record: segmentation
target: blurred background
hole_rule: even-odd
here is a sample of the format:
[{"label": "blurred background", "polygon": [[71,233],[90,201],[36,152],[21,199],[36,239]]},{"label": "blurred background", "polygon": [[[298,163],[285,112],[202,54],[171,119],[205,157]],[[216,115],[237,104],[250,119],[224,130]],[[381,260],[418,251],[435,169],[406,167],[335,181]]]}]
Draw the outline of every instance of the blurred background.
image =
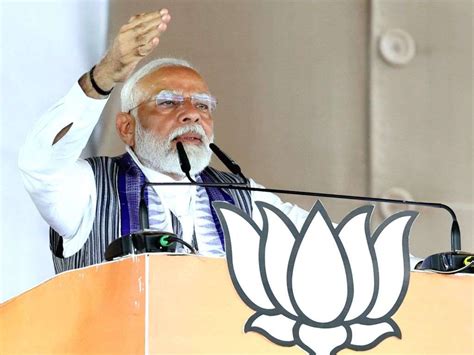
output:
[{"label": "blurred background", "polygon": [[[153,57],[172,56],[188,59],[200,70],[219,102],[215,117],[216,143],[238,162],[247,176],[268,187],[415,200],[446,203],[454,209],[460,222],[464,250],[473,251],[473,69],[473,0],[272,0],[74,1],[64,2],[2,1],[1,26],[1,139],[3,162],[1,172],[1,302],[54,275],[48,248],[47,228],[23,189],[16,165],[18,151],[32,122],[67,91],[80,76],[99,60],[122,24],[135,14],[167,7],[173,19]],[[410,245],[412,254],[421,257],[450,249],[450,216],[443,210],[416,207],[420,214],[412,229]],[[114,90],[84,156],[121,154],[125,149],[115,134],[114,114],[119,110],[119,87]],[[322,199],[335,223],[361,203]],[[384,204],[376,207],[372,222],[375,228],[384,218],[403,208]],[[308,209],[315,203],[314,199],[281,196]]]}]

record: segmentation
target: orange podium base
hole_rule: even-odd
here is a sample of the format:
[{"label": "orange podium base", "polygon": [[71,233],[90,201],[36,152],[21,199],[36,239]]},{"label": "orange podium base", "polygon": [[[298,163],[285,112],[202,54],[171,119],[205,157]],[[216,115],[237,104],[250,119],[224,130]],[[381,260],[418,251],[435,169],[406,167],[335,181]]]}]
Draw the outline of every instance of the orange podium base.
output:
[{"label": "orange podium base", "polygon": [[[39,286],[0,305],[0,354],[63,354],[67,353],[96,354],[226,354],[305,354],[299,347],[283,347],[276,345],[257,333],[243,333],[243,325],[253,312],[240,299],[231,282],[225,260],[193,256],[146,254],[60,274]],[[449,276],[418,272],[412,272],[408,292],[402,305],[394,317],[402,332],[402,339],[389,338],[367,352],[377,354],[397,353],[410,354],[474,354],[474,277],[470,275]],[[347,348],[338,354],[355,353]]]}]

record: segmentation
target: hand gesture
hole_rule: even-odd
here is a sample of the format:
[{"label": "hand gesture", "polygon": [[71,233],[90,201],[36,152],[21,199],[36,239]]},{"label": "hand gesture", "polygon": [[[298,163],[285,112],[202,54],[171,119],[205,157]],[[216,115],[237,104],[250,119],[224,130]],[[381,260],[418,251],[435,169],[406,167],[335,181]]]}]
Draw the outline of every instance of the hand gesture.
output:
[{"label": "hand gesture", "polygon": [[[107,91],[114,87],[116,83],[124,82],[130,75],[141,60],[153,51],[158,44],[162,33],[166,30],[171,18],[166,8],[159,11],[139,14],[131,17],[127,23],[121,27],[118,34],[102,60],[96,66],[93,73],[95,82],[103,91]],[[87,78],[83,77],[80,81],[82,88],[89,96],[98,97],[97,93],[94,93]]]}]

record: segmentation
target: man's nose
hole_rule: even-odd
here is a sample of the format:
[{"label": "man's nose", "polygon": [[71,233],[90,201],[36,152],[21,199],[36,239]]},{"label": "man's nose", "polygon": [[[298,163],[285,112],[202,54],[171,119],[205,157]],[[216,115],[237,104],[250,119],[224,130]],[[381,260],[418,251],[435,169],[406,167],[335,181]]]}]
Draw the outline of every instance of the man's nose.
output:
[{"label": "man's nose", "polygon": [[182,112],[179,118],[180,122],[183,123],[195,123],[199,121],[201,117],[200,111],[195,107],[191,100],[187,99],[182,104],[181,108]]}]

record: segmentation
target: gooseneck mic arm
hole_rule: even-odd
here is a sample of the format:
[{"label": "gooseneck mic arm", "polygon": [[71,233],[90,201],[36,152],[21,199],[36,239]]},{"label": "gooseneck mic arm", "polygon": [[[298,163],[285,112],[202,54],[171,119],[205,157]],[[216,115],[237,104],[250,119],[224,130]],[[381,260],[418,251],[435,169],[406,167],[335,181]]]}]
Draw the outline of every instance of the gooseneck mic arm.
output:
[{"label": "gooseneck mic arm", "polygon": [[251,187],[234,184],[222,183],[198,183],[194,182],[186,183],[173,182],[165,183],[157,183],[149,182],[145,184],[150,186],[157,185],[169,186],[178,185],[182,186],[195,185],[206,187],[216,187],[226,189],[224,188],[239,190],[276,193],[325,198],[331,198],[349,200],[354,200],[372,202],[379,202],[395,204],[416,205],[443,209],[449,212],[453,219],[453,222],[451,230],[451,248],[453,252],[461,250],[461,241],[459,225],[454,211],[448,206],[441,203],[437,203],[391,199],[351,195],[340,195],[327,193],[280,189]]},{"label": "gooseneck mic arm", "polygon": [[453,219],[451,230],[451,250],[452,252],[456,252],[461,250],[461,236],[459,224],[457,220],[456,216],[454,212],[449,206],[444,206],[448,208],[448,211],[451,215]]},{"label": "gooseneck mic arm", "polygon": [[216,145],[212,142],[209,146],[210,148],[223,164],[234,174],[239,175],[247,184],[248,180],[242,172],[240,166],[226,154]]},{"label": "gooseneck mic arm", "polygon": [[[461,250],[461,236],[460,229],[456,214],[452,208],[444,204],[440,203],[402,200],[350,195],[345,195],[325,193],[267,188],[261,188],[251,187],[246,184],[240,184],[218,183],[197,183],[188,176],[190,168],[189,161],[180,141],[177,144],[181,168],[191,182],[189,183],[154,183],[150,182],[145,185],[196,185],[204,187],[215,187],[239,190],[267,192],[276,193],[327,198],[373,202],[378,202],[394,204],[399,204],[423,206],[444,209],[452,216],[451,237],[451,251],[455,253]],[[239,166],[214,144],[210,144],[211,149],[233,173],[238,174],[247,180],[243,175]]]}]

